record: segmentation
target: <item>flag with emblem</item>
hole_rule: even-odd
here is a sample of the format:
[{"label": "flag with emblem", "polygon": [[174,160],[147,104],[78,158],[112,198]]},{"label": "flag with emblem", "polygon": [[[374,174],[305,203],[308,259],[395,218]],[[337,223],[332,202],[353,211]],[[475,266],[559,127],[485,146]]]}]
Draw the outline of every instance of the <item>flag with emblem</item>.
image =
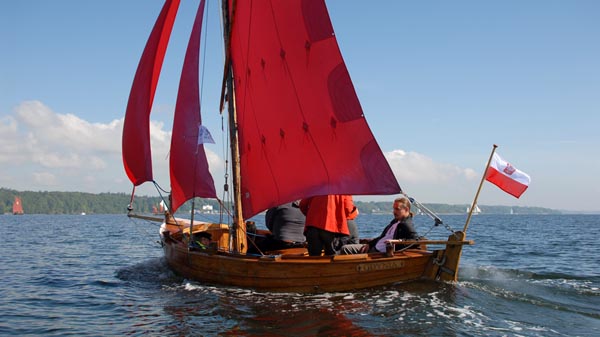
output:
[{"label": "flag with emblem", "polygon": [[494,153],[486,174],[486,180],[494,184],[504,191],[518,198],[523,194],[530,184],[531,179],[529,175],[518,169],[503,159],[496,153]]}]

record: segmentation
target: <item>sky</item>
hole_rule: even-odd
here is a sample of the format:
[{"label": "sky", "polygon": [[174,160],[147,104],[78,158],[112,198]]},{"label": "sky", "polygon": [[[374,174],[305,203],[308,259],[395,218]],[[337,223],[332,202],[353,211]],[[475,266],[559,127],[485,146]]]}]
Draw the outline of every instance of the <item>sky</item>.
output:
[{"label": "sky", "polygon": [[[471,204],[494,143],[498,145],[497,154],[532,177],[529,189],[518,199],[485,182],[477,204],[551,208],[560,210],[600,212],[600,133],[600,1],[579,1],[397,1],[327,0],[327,4],[338,42],[367,120],[405,193],[423,203]],[[125,174],[121,159],[121,135],[125,108],[139,58],[164,1],[160,0],[97,1],[55,0],[0,1],[0,187],[31,191],[131,192],[132,186]],[[168,155],[173,113],[184,52],[199,0],[182,0],[154,101],[151,126],[155,180],[168,191]],[[222,71],[223,54],[218,1],[209,0],[207,10],[209,15],[203,49],[202,117],[217,143],[206,145],[211,170],[218,189],[223,185],[225,151],[221,126],[224,121],[218,110]],[[147,183],[138,188],[138,195],[157,195],[154,185]],[[370,198],[356,196],[356,200],[392,200],[394,196]]]}]

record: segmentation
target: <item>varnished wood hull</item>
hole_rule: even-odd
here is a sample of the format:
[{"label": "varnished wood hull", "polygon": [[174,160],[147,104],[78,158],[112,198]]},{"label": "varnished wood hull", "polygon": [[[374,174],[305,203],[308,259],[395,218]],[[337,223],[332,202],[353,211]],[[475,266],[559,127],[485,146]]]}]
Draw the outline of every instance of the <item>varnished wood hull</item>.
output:
[{"label": "varnished wood hull", "polygon": [[432,258],[432,252],[407,253],[388,258],[384,257],[375,258],[358,256],[350,260],[339,260],[329,257],[285,257],[285,255],[274,257],[250,257],[223,253],[211,254],[195,251],[190,251],[182,244],[168,243],[164,246],[166,261],[172,269],[186,278],[210,283],[281,292],[300,292],[304,293],[342,291],[378,286],[399,282],[420,279]]},{"label": "varnished wood hull", "polygon": [[[222,250],[189,250],[187,244],[177,240],[176,235],[163,235],[163,246],[166,260],[170,268],[186,278],[207,283],[256,289],[265,291],[310,293],[348,291],[423,279],[440,279],[455,280],[460,252],[456,260],[455,270],[447,272],[446,278],[439,278],[443,273],[439,266],[446,250],[432,251],[413,249],[394,253],[392,257],[382,253],[312,257],[297,253],[257,256],[230,253]],[[455,246],[454,250],[463,248],[461,246]]]}]

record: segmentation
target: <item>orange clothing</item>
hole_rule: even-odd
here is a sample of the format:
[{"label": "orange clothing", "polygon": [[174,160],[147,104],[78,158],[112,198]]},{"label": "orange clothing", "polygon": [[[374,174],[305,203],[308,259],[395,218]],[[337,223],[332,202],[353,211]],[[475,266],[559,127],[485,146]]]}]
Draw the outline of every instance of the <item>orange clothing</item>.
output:
[{"label": "orange clothing", "polygon": [[359,213],[358,209],[354,206],[354,207],[351,213],[347,215],[347,220],[352,220],[356,219]]},{"label": "orange clothing", "polygon": [[347,222],[347,217],[356,216],[353,212],[355,212],[355,207],[353,203],[352,196],[348,195],[325,195],[323,196],[316,196],[300,200],[300,209],[306,216],[305,231],[307,227],[313,227],[335,233],[340,233],[346,235],[350,235]]}]

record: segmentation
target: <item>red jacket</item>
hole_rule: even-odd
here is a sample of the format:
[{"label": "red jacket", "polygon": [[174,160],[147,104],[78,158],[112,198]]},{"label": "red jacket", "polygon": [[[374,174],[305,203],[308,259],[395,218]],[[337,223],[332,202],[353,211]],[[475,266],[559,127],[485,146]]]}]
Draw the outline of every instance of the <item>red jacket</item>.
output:
[{"label": "red jacket", "polygon": [[306,216],[305,231],[307,227],[313,227],[336,233],[340,233],[346,235],[350,235],[347,223],[347,218],[353,215],[355,208],[351,195],[326,195],[324,196],[316,196],[301,200],[300,205],[300,209]]}]

